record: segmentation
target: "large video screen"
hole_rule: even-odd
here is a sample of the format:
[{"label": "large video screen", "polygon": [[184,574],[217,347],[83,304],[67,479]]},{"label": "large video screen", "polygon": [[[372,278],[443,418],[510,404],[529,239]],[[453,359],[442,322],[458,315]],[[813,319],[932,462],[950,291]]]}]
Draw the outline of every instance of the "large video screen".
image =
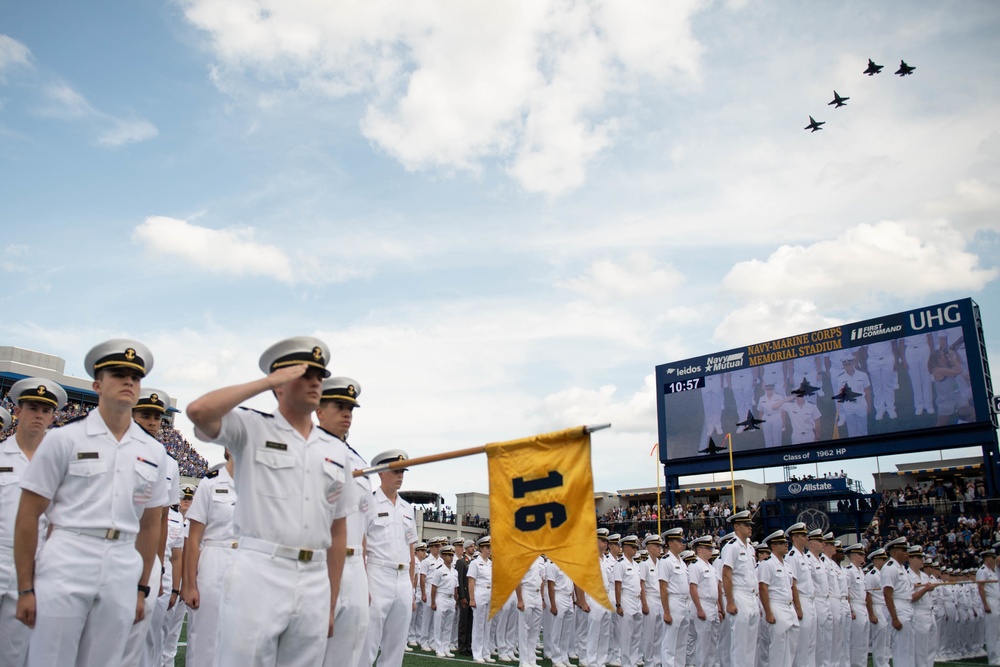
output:
[{"label": "large video screen", "polygon": [[[656,367],[661,459],[668,462],[723,458],[719,469],[729,468],[729,442],[735,459],[749,453],[819,450],[844,456],[861,455],[848,449],[853,441],[881,440],[910,432],[990,421],[974,303],[967,299],[746,346]],[[775,458],[775,464],[817,460],[815,456],[800,459],[789,453]]]}]

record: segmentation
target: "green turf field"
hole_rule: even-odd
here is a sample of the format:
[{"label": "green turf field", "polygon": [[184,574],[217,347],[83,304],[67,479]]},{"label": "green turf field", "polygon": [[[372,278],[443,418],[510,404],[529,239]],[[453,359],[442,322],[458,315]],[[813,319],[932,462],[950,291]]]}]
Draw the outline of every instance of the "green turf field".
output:
[{"label": "green turf field", "polygon": [[[452,658],[438,658],[432,654],[414,650],[413,652],[404,654],[403,667],[454,667],[455,663],[462,662],[475,664],[471,657],[461,656],[456,656]],[[962,661],[942,662],[936,662],[934,667],[981,667],[987,664],[985,658],[979,658]],[[187,626],[185,620],[180,637],[180,644],[175,661],[175,667],[185,667],[186,636]],[[539,667],[551,667],[551,661],[539,658],[538,663]],[[494,665],[508,667],[517,665],[516,662],[498,662]],[[871,667],[871,659],[868,666]]]}]

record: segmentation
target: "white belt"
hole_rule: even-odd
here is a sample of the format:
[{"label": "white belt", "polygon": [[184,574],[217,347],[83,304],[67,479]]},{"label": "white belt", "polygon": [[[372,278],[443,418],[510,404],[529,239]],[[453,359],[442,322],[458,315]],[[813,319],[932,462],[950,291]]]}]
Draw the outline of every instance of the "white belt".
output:
[{"label": "white belt", "polygon": [[13,538],[0,538],[0,547],[13,548]]},{"label": "white belt", "polygon": [[739,587],[738,588],[734,587],[733,591],[734,595],[738,593],[756,596],[758,595],[758,590],[753,588]]},{"label": "white belt", "polygon": [[400,571],[408,569],[408,564],[392,561],[388,561],[381,559],[368,556],[367,560],[367,564],[374,565],[389,569]]},{"label": "white belt", "polygon": [[243,537],[238,539],[238,548],[250,550],[278,557],[305,562],[321,561],[326,558],[326,549],[311,550],[281,545],[254,538]]},{"label": "white belt", "polygon": [[53,526],[53,529],[96,538],[125,543],[133,543],[136,539],[136,534],[125,532],[115,529],[66,528],[68,527]]},{"label": "white belt", "polygon": [[202,547],[213,547],[229,549],[237,549],[239,545],[239,540],[204,540],[202,543]]}]

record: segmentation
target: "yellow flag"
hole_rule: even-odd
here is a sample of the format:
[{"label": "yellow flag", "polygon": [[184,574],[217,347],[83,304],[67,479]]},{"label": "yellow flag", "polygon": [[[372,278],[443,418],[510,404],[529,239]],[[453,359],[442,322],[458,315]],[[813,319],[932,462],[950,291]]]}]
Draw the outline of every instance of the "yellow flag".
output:
[{"label": "yellow flag", "polygon": [[494,564],[492,582],[490,617],[500,610],[537,556],[543,553],[557,565],[573,582],[610,609],[598,560],[590,439],[584,426],[518,440],[486,445],[489,469],[491,544]]}]

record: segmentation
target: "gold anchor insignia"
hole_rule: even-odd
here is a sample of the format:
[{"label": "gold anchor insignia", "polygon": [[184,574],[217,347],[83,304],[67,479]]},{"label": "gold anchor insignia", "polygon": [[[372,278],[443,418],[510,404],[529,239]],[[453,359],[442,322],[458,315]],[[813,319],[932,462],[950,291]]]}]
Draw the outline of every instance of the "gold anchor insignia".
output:
[{"label": "gold anchor insignia", "polygon": [[40,385],[37,389],[37,393],[42,396],[44,396],[46,392],[47,391],[45,386],[44,385]]},{"label": "gold anchor insignia", "polygon": [[159,399],[158,395],[156,393],[152,393],[150,397],[150,401],[154,403],[158,401]]},{"label": "gold anchor insignia", "polygon": [[356,390],[354,386],[355,385],[348,385],[347,390],[349,396],[354,397],[356,394]]},{"label": "gold anchor insignia", "polygon": [[318,361],[322,359],[322,350],[319,346],[313,347],[312,354],[314,360]]},{"label": "gold anchor insignia", "polygon": [[127,361],[131,361],[135,359],[136,353],[133,348],[126,348],[124,355]]}]

